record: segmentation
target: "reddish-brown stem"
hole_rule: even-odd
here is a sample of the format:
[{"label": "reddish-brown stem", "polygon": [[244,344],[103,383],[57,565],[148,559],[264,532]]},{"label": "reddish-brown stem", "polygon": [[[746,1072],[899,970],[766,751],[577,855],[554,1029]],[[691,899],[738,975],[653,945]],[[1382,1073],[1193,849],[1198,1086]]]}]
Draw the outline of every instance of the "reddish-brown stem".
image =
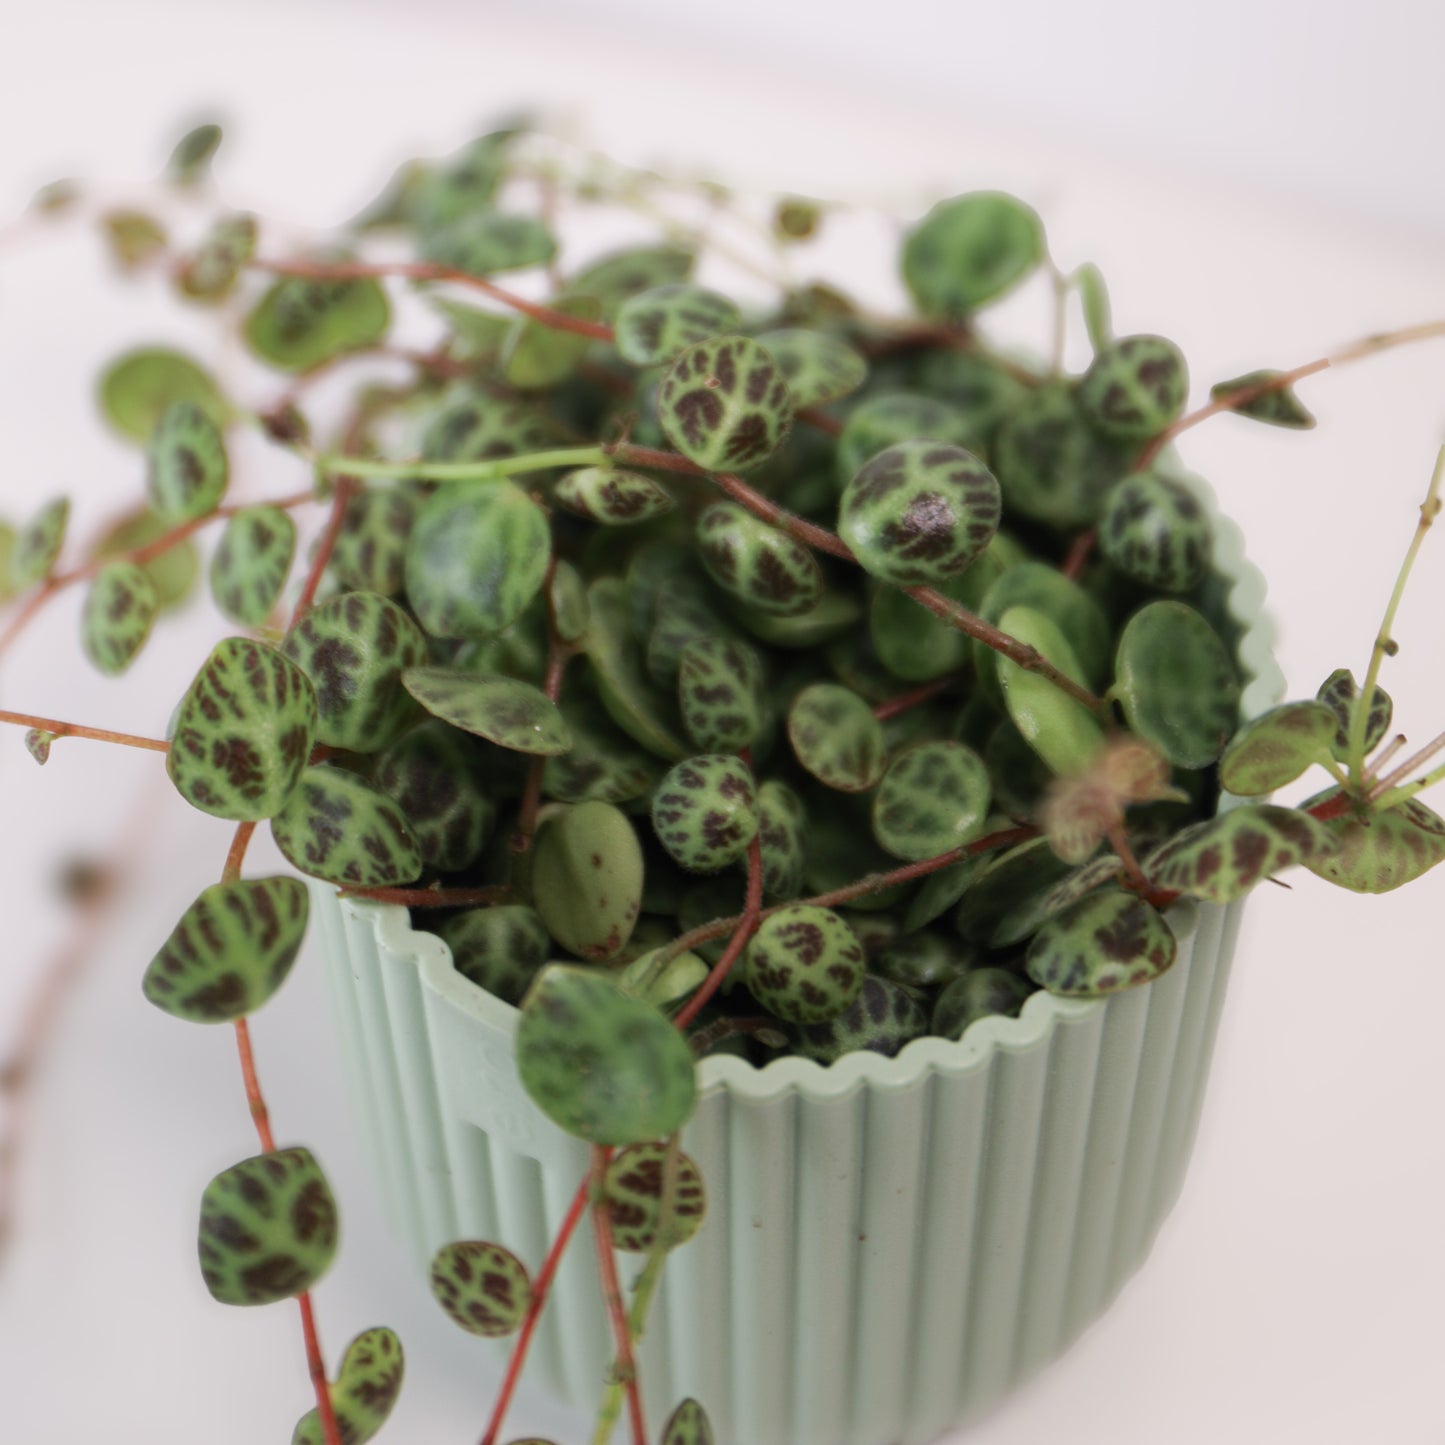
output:
[{"label": "reddish-brown stem", "polygon": [[276,1147],[269,1120],[269,1113],[256,1072],[248,1022],[246,1017],[235,1020],[234,1027],[247,1104],[264,1153],[274,1152]]},{"label": "reddish-brown stem", "polygon": [[1089,528],[1075,538],[1060,568],[1061,575],[1072,581],[1077,580],[1092,553],[1097,540],[1097,528]]},{"label": "reddish-brown stem", "polygon": [[592,1188],[590,1172],[578,1189],[540,1270],[534,1278],[531,1302],[516,1339],[502,1384],[494,1403],[492,1415],[479,1445],[496,1445],[513,1395],[521,1375],[530,1344],[562,1257],[587,1207]]},{"label": "reddish-brown stem", "polygon": [[628,1405],[634,1445],[648,1445],[638,1373],[633,1351],[631,1333],[618,1279],[609,1210],[605,1194],[605,1175],[613,1150],[602,1145],[592,1148],[591,1206],[599,1279],[616,1346],[615,1366],[617,1379],[623,1387]]},{"label": "reddish-brown stem", "polygon": [[748,879],[744,911],[737,920],[733,935],[723,953],[705,980],[674,1020],[677,1028],[685,1030],[728,976],[762,917],[762,867],[760,839],[756,833],[748,849]]},{"label": "reddish-brown stem", "polygon": [[324,572],[329,562],[344,521],[348,503],[360,485],[355,479],[345,476],[338,478],[327,523],[320,539],[301,592],[292,613],[288,630],[293,628],[311,607]]},{"label": "reddish-brown stem", "polygon": [[352,888],[340,890],[340,896],[362,898],[374,901],[421,908],[436,907],[478,907],[506,901],[510,896],[510,889],[504,885],[486,887],[445,889],[437,888]]},{"label": "reddish-brown stem", "polygon": [[801,408],[795,413],[796,419],[832,437],[840,436],[844,428],[843,422],[837,418],[816,408]]},{"label": "reddish-brown stem", "polygon": [[255,821],[245,821],[238,824],[222,871],[221,880],[224,884],[239,879],[246,852],[257,825]]},{"label": "reddish-brown stem", "polygon": [[51,733],[58,737],[67,736],[79,737],[163,753],[169,751],[169,744],[162,740],[81,725],[24,713],[0,710],[0,723],[7,723]]},{"label": "reddish-brown stem", "polygon": [[370,263],[350,262],[283,261],[256,259],[250,263],[253,268],[276,274],[324,280],[384,279],[390,277],[424,281],[452,282],[475,289],[501,304],[549,327],[607,341],[614,339],[612,327],[572,316],[529,301],[482,278],[458,269],[431,263],[413,262]]},{"label": "reddish-brown stem", "polygon": [[879,721],[885,721],[898,716],[939,696],[951,685],[953,678],[945,677],[922,685],[877,704],[873,709],[874,715]]},{"label": "reddish-brown stem", "polygon": [[1142,895],[1147,895],[1151,890],[1147,879],[1129,842],[1122,822],[1117,822],[1107,830],[1106,835],[1111,846],[1122,862],[1128,886]]},{"label": "reddish-brown stem", "polygon": [[344,1445],[330,1392],[311,1296],[308,1290],[297,1297],[301,1317],[308,1372],[317,1404],[318,1414],[325,1445]]}]

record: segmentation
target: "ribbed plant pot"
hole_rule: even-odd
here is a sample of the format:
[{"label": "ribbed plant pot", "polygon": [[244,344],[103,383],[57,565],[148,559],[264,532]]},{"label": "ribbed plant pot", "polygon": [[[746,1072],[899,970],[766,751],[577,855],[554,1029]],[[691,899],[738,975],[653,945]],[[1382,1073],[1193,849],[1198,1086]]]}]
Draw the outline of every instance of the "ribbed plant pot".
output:
[{"label": "ribbed plant pot", "polygon": [[[1017,1018],[982,1019],[960,1040],[918,1039],[893,1059],[854,1053],[830,1067],[791,1057],[758,1069],[733,1056],[702,1061],[700,1105],[683,1138],[707,1181],[709,1208],[702,1231],[669,1259],[640,1358],[650,1414],[657,1421],[683,1396],[696,1396],[711,1413],[720,1445],[921,1445],[982,1412],[1069,1345],[1104,1310],[1144,1258],[1180,1190],[1194,1138],[1242,908],[1180,904],[1167,915],[1180,943],[1176,965],[1155,983],[1097,1002],[1033,995]],[[352,1091],[391,1214],[420,1267],[441,1243],[469,1237],[503,1242],[536,1269],[587,1167],[587,1147],[552,1126],[522,1090],[514,1067],[516,1011],[458,975],[441,940],[412,930],[405,909],[344,900],[317,884],[312,890]],[[588,1239],[569,1250],[533,1348],[528,1375],[584,1410],[595,1406],[610,1367],[610,1337]],[[1220,518],[1215,559],[1237,622],[1247,714],[1267,708],[1280,694],[1259,576],[1243,560],[1237,528]]]}]

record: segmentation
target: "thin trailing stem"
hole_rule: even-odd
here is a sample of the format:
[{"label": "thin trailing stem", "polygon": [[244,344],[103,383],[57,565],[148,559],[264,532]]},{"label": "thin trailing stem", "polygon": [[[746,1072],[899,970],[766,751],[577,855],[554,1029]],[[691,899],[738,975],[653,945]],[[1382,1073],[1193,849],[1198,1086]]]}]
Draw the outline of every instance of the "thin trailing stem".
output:
[{"label": "thin trailing stem", "polygon": [[390,461],[341,455],[323,455],[316,459],[317,467],[329,473],[343,473],[356,478],[389,479],[406,478],[424,481],[457,482],[494,480],[525,472],[557,467],[579,467],[605,464],[608,459],[606,449],[595,446],[556,449],[515,456],[468,462]]},{"label": "thin trailing stem", "polygon": [[1150,890],[1150,886],[1139,862],[1128,840],[1127,834],[1122,822],[1116,822],[1107,830],[1106,837],[1123,865],[1125,877],[1129,886],[1136,892],[1146,895]]},{"label": "thin trailing stem", "polygon": [[349,888],[340,890],[340,897],[352,897],[415,908],[435,908],[480,907],[508,901],[512,891],[506,884],[473,888]]},{"label": "thin trailing stem", "polygon": [[257,826],[254,821],[242,821],[237,827],[222,871],[221,882],[226,883],[239,879],[247,849]]},{"label": "thin trailing stem", "polygon": [[351,474],[338,479],[326,526],[320,539],[301,592],[292,613],[289,626],[292,630],[311,607],[325,570],[329,563],[345,519],[345,514],[350,501],[359,489],[359,484]]},{"label": "thin trailing stem", "polygon": [[762,867],[760,838],[755,834],[748,851],[748,880],[743,913],[737,918],[732,937],[720,958],[688,1002],[675,1017],[674,1022],[679,1029],[686,1029],[725,980],[738,960],[762,917]]},{"label": "thin trailing stem", "polygon": [[612,1155],[610,1147],[594,1146],[592,1151],[591,1190],[591,1211],[599,1279],[616,1346],[615,1377],[625,1393],[632,1429],[633,1445],[648,1445],[638,1372],[633,1350],[631,1328],[623,1303],[617,1273],[610,1214],[604,1188],[606,1171]]},{"label": "thin trailing stem", "polygon": [[945,677],[922,685],[877,704],[872,711],[879,721],[885,721],[903,714],[930,701],[945,692],[954,680],[950,677]]},{"label": "thin trailing stem", "polygon": [[169,743],[163,740],[82,725],[20,712],[0,710],[0,723],[7,723],[53,734],[57,737],[78,737],[162,753],[169,752]]}]

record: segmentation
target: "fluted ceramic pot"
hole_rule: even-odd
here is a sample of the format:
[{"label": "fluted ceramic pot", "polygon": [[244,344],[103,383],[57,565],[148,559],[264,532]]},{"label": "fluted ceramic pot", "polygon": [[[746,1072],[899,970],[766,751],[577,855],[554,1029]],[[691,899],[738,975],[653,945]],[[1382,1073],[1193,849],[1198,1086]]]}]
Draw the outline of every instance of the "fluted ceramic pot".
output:
[{"label": "fluted ceramic pot", "polygon": [[[795,1057],[757,1068],[729,1055],[701,1061],[699,1105],[683,1139],[705,1176],[710,1207],[699,1235],[669,1259],[640,1358],[652,1418],[690,1394],[707,1406],[721,1445],[921,1445],[980,1413],[1067,1347],[1106,1307],[1144,1258],[1180,1190],[1196,1130],[1241,909],[1180,903],[1167,916],[1180,944],[1175,966],[1155,983],[1098,1002],[1032,995],[1017,1018],[982,1019],[960,1041],[917,1039],[893,1059],[860,1052],[827,1067]],[[515,1068],[516,1011],[460,976],[438,937],[412,930],[405,909],[342,900],[318,884],[313,898],[353,1095],[393,1220],[420,1265],[445,1241],[493,1238],[538,1267],[588,1164],[586,1146],[551,1125],[522,1090]],[[528,1375],[584,1410],[595,1406],[610,1366],[610,1335],[586,1241],[568,1251],[532,1351]],[[1237,622],[1247,715],[1271,705],[1280,695],[1259,575],[1244,562],[1237,528],[1217,518],[1219,604]]]}]

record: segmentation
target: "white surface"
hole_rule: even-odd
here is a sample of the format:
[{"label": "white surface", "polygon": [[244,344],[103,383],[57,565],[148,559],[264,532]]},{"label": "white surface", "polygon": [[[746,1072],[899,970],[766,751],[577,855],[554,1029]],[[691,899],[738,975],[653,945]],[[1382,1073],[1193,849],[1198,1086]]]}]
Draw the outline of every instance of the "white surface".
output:
[{"label": "white surface", "polygon": [[[1348,207],[1306,203],[1081,146],[1088,120],[1034,137],[955,100],[920,103],[909,87],[916,42],[880,36],[866,93],[846,74],[810,76],[773,46],[763,68],[641,40],[624,24],[594,31],[583,13],[549,26],[550,8],[49,3],[5,6],[7,71],[0,93],[0,200],[16,207],[38,182],[71,170],[119,181],[153,170],[179,115],[216,103],[233,119],[221,179],[252,206],[318,225],[348,212],[405,153],[449,148],[506,105],[541,99],[584,119],[588,138],[626,159],[683,162],[813,192],[913,196],[1004,184],[1040,206],[1059,259],[1102,264],[1122,329],[1160,329],[1185,346],[1201,396],[1210,379],[1309,359],[1361,333],[1445,314],[1439,238]],[[1145,1271],[1075,1351],[968,1439],[987,1445],[1249,1441],[1426,1442],[1445,1437],[1437,1379],[1445,1252],[1439,1237],[1442,972],[1437,957],[1443,874],[1385,901],[1338,895],[1306,876],[1254,900],[1226,1014],[1197,1157],[1183,1200]],[[209,1176],[252,1148],[229,1032],[183,1028],[143,1004],[138,975],[182,906],[217,873],[230,828],[184,809],[167,790],[157,758],[71,742],[37,770],[14,735],[0,749],[7,911],[0,1022],[8,1030],[39,964],[65,934],[48,882],[62,852],[106,847],[137,797],[146,798],[154,834],[138,858],[146,890],[125,907],[67,1015],[34,1097],[19,1243],[0,1274],[0,1437],[27,1445],[285,1442],[308,1397],[294,1310],[224,1311],[205,1297],[192,1252],[196,1199]],[[1244,526],[1285,626],[1280,660],[1301,693],[1338,665],[1360,670],[1445,424],[1445,348],[1437,344],[1315,380],[1305,394],[1323,425],[1299,438],[1223,417],[1190,436],[1182,450]],[[13,517],[62,488],[77,497],[80,536],[139,484],[136,456],[105,436],[87,401],[96,366],[132,340],[206,334],[154,286],[116,288],[89,237],[0,250],[0,510]],[[310,1141],[332,1175],[345,1210],[343,1256],[317,1297],[331,1355],[361,1327],[393,1323],[410,1346],[409,1381],[388,1439],[438,1445],[479,1435],[494,1381],[388,1248],[340,1099],[315,971],[304,967],[255,1025],[259,1062],[281,1139]],[[86,671],[74,646],[78,598],[67,597],[16,648],[0,677],[4,706],[157,734],[217,625],[196,607],[118,684]],[[1398,628],[1403,651],[1385,673],[1403,726],[1418,743],[1445,725],[1438,625],[1445,603],[1445,536],[1431,540]],[[1178,97],[1202,135],[1236,109],[1183,40],[1126,55],[1066,33],[1080,73],[1181,68]],[[1385,150],[1362,195],[1400,216],[1440,188],[1390,171]],[[1350,102],[1378,114],[1396,102],[1396,74],[1366,48]],[[880,235],[829,258],[886,301]],[[253,497],[292,489],[296,470],[256,450],[238,482]],[[550,1428],[545,1407],[524,1401],[510,1421],[512,1437]],[[1279,113],[1274,134],[1305,134],[1318,116]],[[1017,43],[1038,45],[1037,15],[1023,14]],[[1402,147],[1419,140],[1409,112],[1396,110]],[[1025,299],[1019,324],[1042,319]]]}]

